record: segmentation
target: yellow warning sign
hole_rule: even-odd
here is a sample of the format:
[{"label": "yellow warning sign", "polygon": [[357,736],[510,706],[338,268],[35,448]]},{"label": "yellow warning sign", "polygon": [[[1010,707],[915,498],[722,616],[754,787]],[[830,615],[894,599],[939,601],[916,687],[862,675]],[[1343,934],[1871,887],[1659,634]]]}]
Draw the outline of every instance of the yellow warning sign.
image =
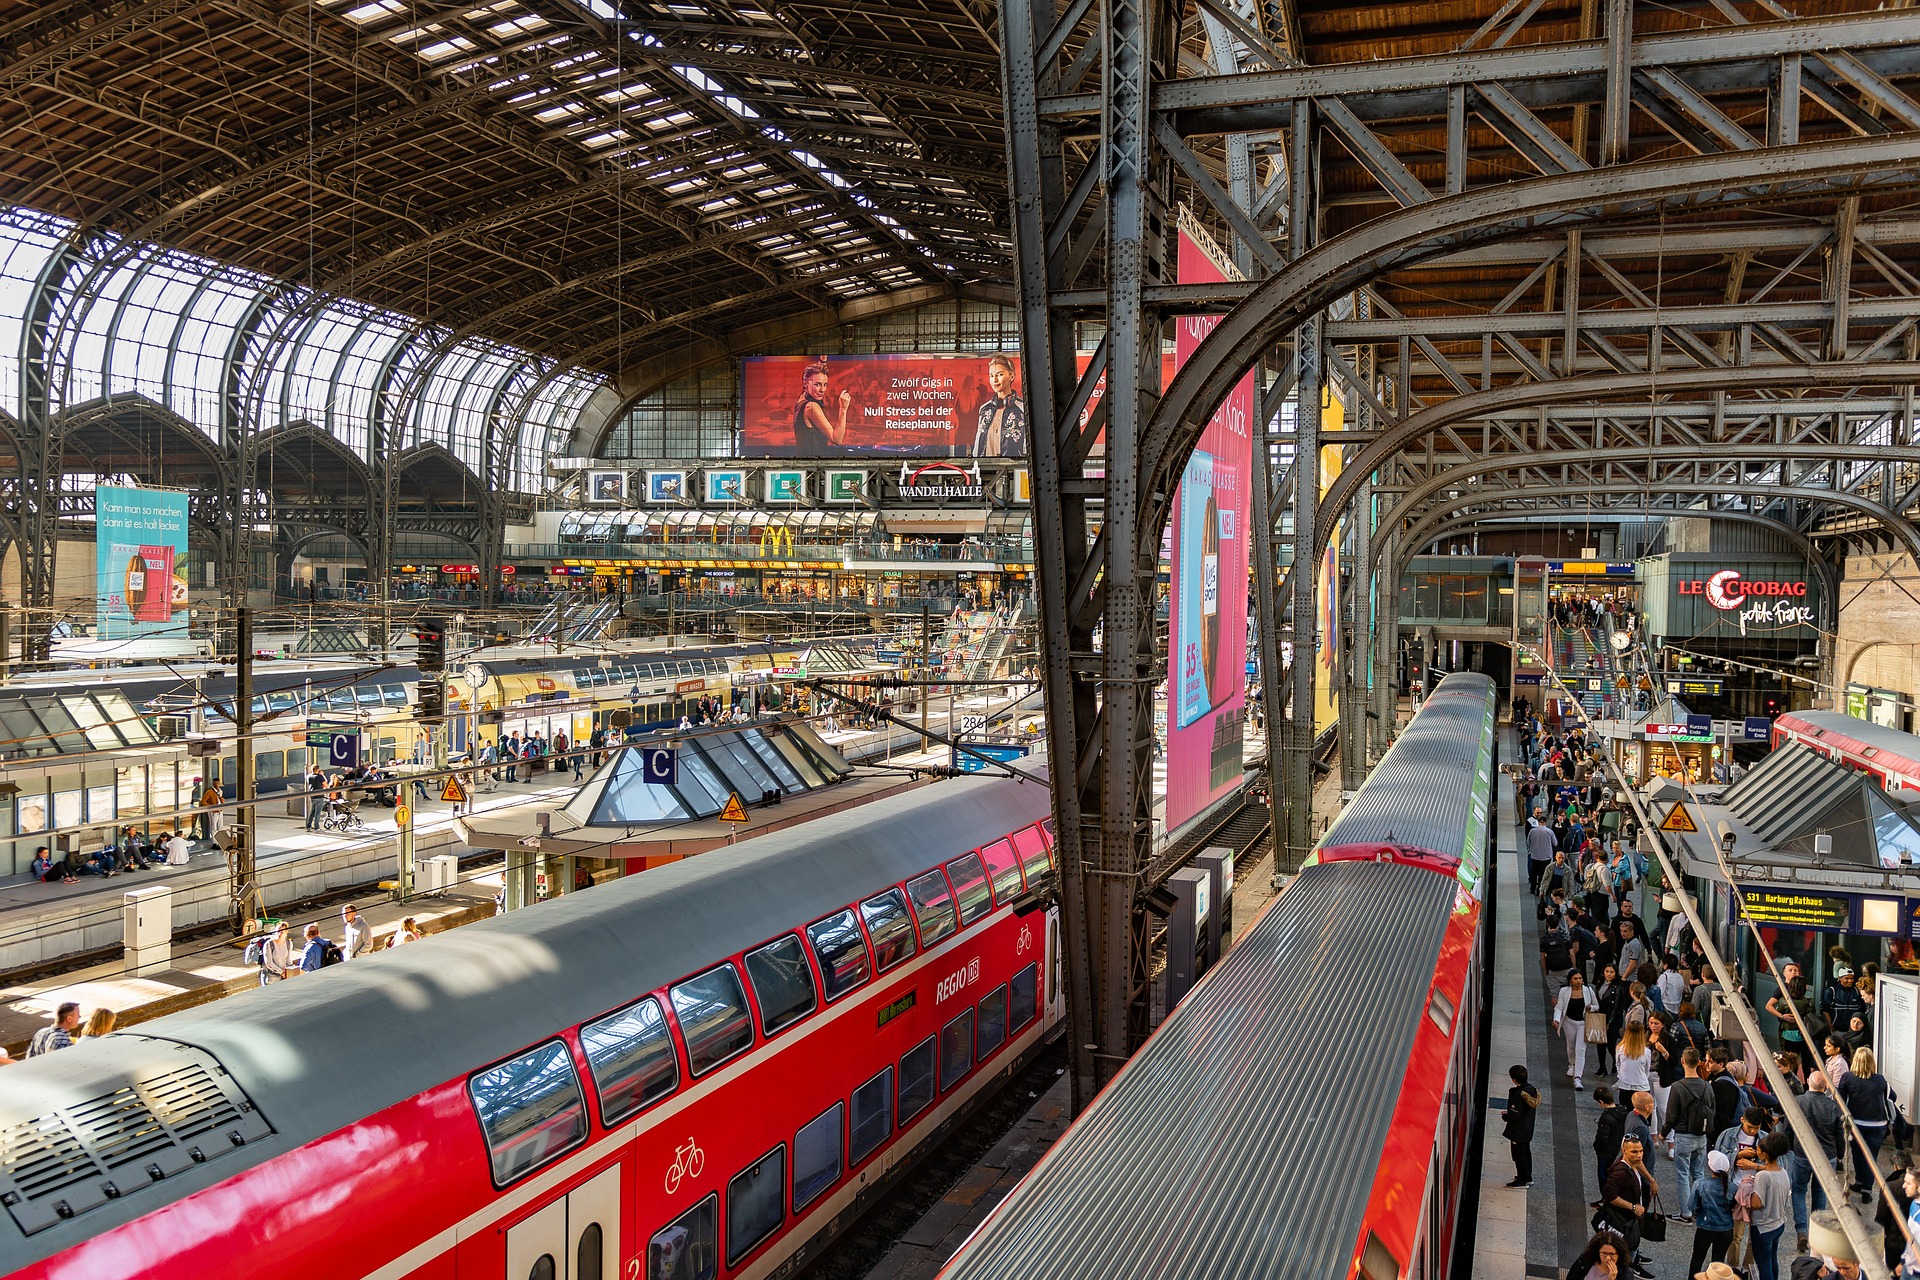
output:
[{"label": "yellow warning sign", "polygon": [[449,776],[446,781],[440,797],[444,801],[463,802],[466,798],[466,794],[457,777]]},{"label": "yellow warning sign", "polygon": [[396,806],[395,817],[396,827],[404,827],[409,823],[411,816],[411,811],[408,805],[403,803]]},{"label": "yellow warning sign", "polygon": [[719,820],[724,822],[745,823],[750,821],[749,817],[740,796],[736,793],[731,793],[719,816]]},{"label": "yellow warning sign", "polygon": [[1683,833],[1697,833],[1698,827],[1687,810],[1683,801],[1676,801],[1673,807],[1659,826],[1659,830],[1664,832]]}]

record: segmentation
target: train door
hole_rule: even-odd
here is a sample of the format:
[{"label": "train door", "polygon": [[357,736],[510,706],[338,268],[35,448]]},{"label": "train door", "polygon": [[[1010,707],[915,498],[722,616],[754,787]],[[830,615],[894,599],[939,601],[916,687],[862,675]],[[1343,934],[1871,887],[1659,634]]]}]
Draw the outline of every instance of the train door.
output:
[{"label": "train door", "polygon": [[507,1230],[505,1280],[620,1280],[620,1168],[617,1164]]},{"label": "train door", "polygon": [[1047,944],[1047,998],[1050,1022],[1057,1022],[1066,1016],[1067,993],[1061,980],[1062,970],[1061,966],[1059,908],[1049,908],[1046,918]]}]

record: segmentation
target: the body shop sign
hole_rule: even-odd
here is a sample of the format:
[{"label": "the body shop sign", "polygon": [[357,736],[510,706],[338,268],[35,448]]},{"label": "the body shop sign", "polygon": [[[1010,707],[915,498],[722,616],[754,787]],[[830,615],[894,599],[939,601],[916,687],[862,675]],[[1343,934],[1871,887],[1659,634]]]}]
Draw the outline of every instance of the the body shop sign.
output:
[{"label": "the body shop sign", "polygon": [[1744,635],[1750,630],[1775,630],[1802,624],[1813,625],[1813,607],[1808,603],[1809,587],[1805,580],[1777,579],[1747,579],[1739,570],[1725,569],[1701,578],[1681,579],[1676,582],[1677,595],[1700,595],[1715,609],[1735,616]]}]

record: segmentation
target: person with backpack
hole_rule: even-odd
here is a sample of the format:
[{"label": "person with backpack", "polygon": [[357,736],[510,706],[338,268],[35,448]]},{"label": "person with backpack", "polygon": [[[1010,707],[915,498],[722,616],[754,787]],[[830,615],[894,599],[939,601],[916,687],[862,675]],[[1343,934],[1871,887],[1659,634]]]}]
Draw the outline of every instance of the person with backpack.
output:
[{"label": "person with backpack", "polygon": [[299,965],[300,971],[309,973],[342,962],[344,957],[338,945],[321,935],[320,927],[316,922],[306,926],[304,933],[305,941]]},{"label": "person with backpack", "polygon": [[1701,1075],[1702,1057],[1696,1048],[1686,1048],[1679,1054],[1683,1075],[1669,1089],[1663,1120],[1676,1171],[1683,1220],[1690,1221],[1693,1210],[1689,1206],[1697,1184],[1705,1177],[1708,1149],[1713,1133],[1715,1103],[1711,1087]]},{"label": "person with backpack", "polygon": [[1556,992],[1564,985],[1568,972],[1576,966],[1575,943],[1563,917],[1550,914],[1547,919],[1545,931],[1542,936],[1541,953],[1542,970],[1549,990]]}]

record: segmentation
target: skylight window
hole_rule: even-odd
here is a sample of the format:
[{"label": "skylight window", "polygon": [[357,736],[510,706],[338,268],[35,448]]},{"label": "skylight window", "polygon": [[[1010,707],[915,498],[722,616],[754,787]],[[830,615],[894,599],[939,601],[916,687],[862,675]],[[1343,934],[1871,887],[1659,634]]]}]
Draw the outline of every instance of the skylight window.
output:
[{"label": "skylight window", "polygon": [[488,28],[489,33],[503,40],[522,34],[527,34],[543,29],[549,25],[546,19],[534,14],[526,14],[519,17],[495,24]]},{"label": "skylight window", "polygon": [[459,36],[454,36],[445,40],[424,46],[415,51],[416,55],[424,61],[438,61],[462,52],[470,51],[478,47],[473,41]]},{"label": "skylight window", "polygon": [[404,7],[400,0],[372,0],[347,11],[341,15],[345,20],[362,25],[370,24],[403,12]]}]

